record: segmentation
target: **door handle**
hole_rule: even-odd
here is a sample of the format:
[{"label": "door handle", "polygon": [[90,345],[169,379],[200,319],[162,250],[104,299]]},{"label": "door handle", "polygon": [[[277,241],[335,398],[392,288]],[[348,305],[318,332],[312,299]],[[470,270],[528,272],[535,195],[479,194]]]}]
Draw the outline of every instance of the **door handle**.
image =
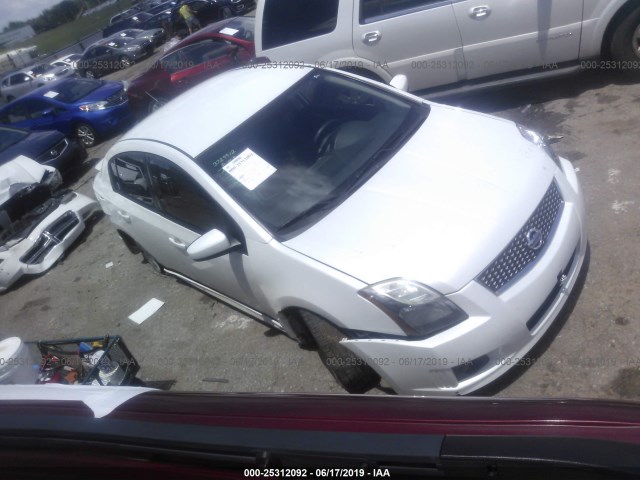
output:
[{"label": "door handle", "polygon": [[362,35],[362,40],[364,44],[371,45],[377,43],[382,37],[381,32],[379,31],[371,31],[373,32],[368,32]]},{"label": "door handle", "polygon": [[187,247],[187,244],[181,240],[175,238],[170,236],[168,239],[173,245],[181,249],[183,249]]},{"label": "door handle", "polygon": [[491,8],[488,6],[479,6],[471,8],[469,14],[471,18],[476,19],[484,19],[488,17],[489,16],[491,12]]},{"label": "door handle", "polygon": [[121,210],[117,210],[118,215],[128,223],[132,222],[131,221],[131,217],[125,212]]}]

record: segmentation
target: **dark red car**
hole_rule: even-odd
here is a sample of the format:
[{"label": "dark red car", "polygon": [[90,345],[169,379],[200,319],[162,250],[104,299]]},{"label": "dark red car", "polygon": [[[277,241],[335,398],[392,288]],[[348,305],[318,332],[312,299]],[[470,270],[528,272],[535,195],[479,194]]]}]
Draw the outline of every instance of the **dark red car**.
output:
[{"label": "dark red car", "polygon": [[143,388],[54,385],[0,385],[0,469],[3,478],[38,479],[172,479],[356,478],[361,479],[388,478],[400,480],[428,478],[542,480],[603,480],[640,478],[640,406],[636,403],[595,400],[527,400],[484,398],[430,398],[424,397],[237,394],[147,391]]},{"label": "dark red car", "polygon": [[255,56],[254,37],[254,17],[236,17],[223,20],[198,31],[185,39],[172,48],[147,71],[133,80],[128,89],[130,107],[136,116],[143,116],[155,110],[187,89],[204,80],[227,70],[247,63]]}]

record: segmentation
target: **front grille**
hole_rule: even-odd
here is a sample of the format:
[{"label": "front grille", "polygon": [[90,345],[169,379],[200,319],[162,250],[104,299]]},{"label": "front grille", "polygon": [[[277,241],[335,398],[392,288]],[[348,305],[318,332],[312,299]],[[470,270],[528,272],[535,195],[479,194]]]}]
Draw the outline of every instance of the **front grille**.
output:
[{"label": "front grille", "polygon": [[37,264],[41,263],[49,252],[57,245],[61,243],[64,239],[80,221],[76,215],[72,212],[68,211],[48,227],[40,236],[35,244],[26,253],[20,260],[27,264]]},{"label": "front grille", "polygon": [[109,106],[112,106],[119,105],[127,101],[127,95],[124,89],[122,90],[121,90],[117,93],[107,98],[106,101],[107,101]]},{"label": "front grille", "polygon": [[[478,282],[491,291],[497,294],[505,290],[513,280],[538,258],[544,251],[547,244],[552,236],[552,232],[561,214],[564,201],[558,187],[554,180],[539,205],[526,223],[509,244],[499,255],[477,278]],[[539,239],[539,245],[533,249],[529,244],[532,238],[527,238],[534,230]]]}]

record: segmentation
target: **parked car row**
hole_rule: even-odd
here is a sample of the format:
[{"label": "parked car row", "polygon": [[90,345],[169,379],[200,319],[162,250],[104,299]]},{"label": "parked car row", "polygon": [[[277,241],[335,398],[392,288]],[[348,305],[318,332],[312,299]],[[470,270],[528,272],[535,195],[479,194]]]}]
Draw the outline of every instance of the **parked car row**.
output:
[{"label": "parked car row", "polygon": [[93,79],[71,78],[38,89],[0,109],[0,123],[20,128],[27,128],[35,130],[57,130],[68,136],[78,138],[86,148],[93,146],[102,138],[131,124],[133,120],[129,107],[125,86],[120,82],[107,82]]},{"label": "parked car row", "polygon": [[122,82],[107,82],[94,79],[111,71],[128,66],[132,62],[148,56],[153,51],[152,34],[144,31],[130,31],[125,33],[137,35],[133,38],[116,34],[115,38],[103,40],[88,48],[81,58],[63,58],[58,61],[74,62],[80,74],[88,79],[72,78],[62,81],[49,83],[21,97],[0,109],[0,123],[14,127],[36,130],[58,130],[70,138],[77,138],[84,147],[91,147],[106,137],[131,125],[134,121],[133,114],[143,117],[194,85],[223,71],[246,64],[254,57],[254,19],[250,17],[236,17],[221,21],[203,29],[173,47],[144,73],[133,80],[126,88]]},{"label": "parked car row", "polygon": [[140,12],[111,24],[103,30],[103,37],[109,37],[116,33],[125,29],[132,28],[147,30],[159,28],[164,28],[172,35],[176,34],[182,37],[188,33],[186,23],[178,11],[182,4],[187,4],[191,10],[196,15],[202,27],[218,20],[244,14],[255,7],[255,0],[189,0],[183,1],[176,0],[162,3],[151,8]]}]

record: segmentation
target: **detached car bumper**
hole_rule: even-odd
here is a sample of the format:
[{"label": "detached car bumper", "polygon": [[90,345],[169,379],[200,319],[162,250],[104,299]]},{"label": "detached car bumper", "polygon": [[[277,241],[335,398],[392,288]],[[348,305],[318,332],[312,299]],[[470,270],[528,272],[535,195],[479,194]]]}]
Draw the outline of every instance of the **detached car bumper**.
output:
[{"label": "detached car bumper", "polygon": [[399,394],[420,395],[465,395],[486,386],[517,365],[531,366],[536,360],[526,355],[542,337],[560,313],[576,283],[583,266],[587,248],[587,239],[583,196],[572,166],[567,160],[561,159],[564,176],[560,173],[554,178],[565,202],[553,233],[542,254],[502,292],[494,293],[475,280],[447,297],[468,314],[469,318],[458,325],[435,336],[424,340],[382,339],[346,339],[341,343],[351,350],[381,375]]},{"label": "detached car bumper", "polygon": [[99,205],[89,197],[70,191],[59,206],[50,214],[45,217],[31,232],[28,236],[18,243],[5,250],[0,250],[0,292],[5,291],[23,275],[43,273],[52,267],[63,255],[64,251],[68,249],[84,230],[88,219],[99,211]]}]

